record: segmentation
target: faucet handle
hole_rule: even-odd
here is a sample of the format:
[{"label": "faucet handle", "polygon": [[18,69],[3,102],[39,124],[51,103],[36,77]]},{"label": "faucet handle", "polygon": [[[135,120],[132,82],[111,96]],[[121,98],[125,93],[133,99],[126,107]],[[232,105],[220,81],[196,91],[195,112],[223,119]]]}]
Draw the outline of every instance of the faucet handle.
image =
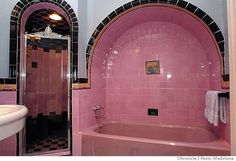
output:
[{"label": "faucet handle", "polygon": [[92,107],[94,111],[98,111],[104,107],[101,105],[97,105]]}]

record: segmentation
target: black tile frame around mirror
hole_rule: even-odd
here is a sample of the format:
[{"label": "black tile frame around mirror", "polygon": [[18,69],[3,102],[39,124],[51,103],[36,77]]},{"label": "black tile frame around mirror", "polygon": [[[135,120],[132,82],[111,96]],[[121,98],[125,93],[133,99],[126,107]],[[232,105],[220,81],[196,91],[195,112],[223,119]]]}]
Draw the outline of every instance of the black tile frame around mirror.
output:
[{"label": "black tile frame around mirror", "polygon": [[71,6],[64,0],[21,0],[16,3],[11,13],[10,24],[10,38],[9,59],[9,78],[13,79],[17,79],[19,71],[20,49],[20,29],[21,19],[23,14],[26,9],[32,5],[42,2],[46,2],[51,3],[63,9],[69,18],[71,31],[70,30],[71,42],[71,55],[72,53],[71,60],[72,64],[71,69],[71,74],[73,75],[72,82],[77,84],[78,80],[78,28],[79,30],[78,21],[76,15]]}]

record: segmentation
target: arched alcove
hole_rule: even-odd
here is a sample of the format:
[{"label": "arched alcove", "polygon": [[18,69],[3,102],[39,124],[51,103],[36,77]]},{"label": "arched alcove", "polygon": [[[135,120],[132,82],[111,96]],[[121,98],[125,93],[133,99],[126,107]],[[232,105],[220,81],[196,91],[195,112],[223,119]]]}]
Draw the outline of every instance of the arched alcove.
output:
[{"label": "arched alcove", "polygon": [[[217,25],[211,17],[199,8],[190,3],[181,0],[177,2],[173,0],[169,1],[166,0],[160,1],[155,0],[153,1],[142,0],[142,1],[135,0],[120,7],[107,16],[98,26],[92,35],[88,43],[87,49],[86,51],[87,63],[88,79],[87,84],[84,85],[83,88],[90,88],[91,82],[91,67],[93,63],[93,57],[97,46],[100,41],[104,37],[104,33],[108,31],[114,24],[118,25],[117,30],[109,37],[109,41],[106,45],[107,47],[110,42],[111,44],[116,37],[122,34],[125,30],[133,25],[147,21],[169,21],[176,24],[181,23],[183,27],[188,28],[189,31],[197,36],[203,47],[208,50],[207,44],[205,44],[204,35],[194,26],[189,23],[193,21],[199,25],[202,30],[207,35],[207,39],[211,42],[210,45],[214,51],[215,56],[220,63],[220,67],[221,75],[225,74],[224,73],[224,39],[223,35],[221,31]],[[159,9],[160,7],[168,9],[174,9],[178,13],[190,17],[186,20],[180,16],[177,20],[175,17],[177,15],[169,15],[169,17],[164,15],[158,15]],[[125,17],[130,15],[144,8],[153,8],[149,15],[141,14],[133,17],[133,19],[130,19],[121,25],[120,21]],[[222,88],[223,86],[223,79],[221,78]]]},{"label": "arched alcove", "polygon": [[[94,97],[95,102],[101,102],[106,108],[106,117],[108,120],[129,121],[138,123],[173,124],[187,126],[200,126],[205,127],[209,125],[204,117],[204,96],[206,91],[210,89],[220,90],[222,86],[223,62],[222,53],[212,30],[201,20],[193,13],[176,5],[159,3],[148,3],[129,8],[113,18],[108,18],[101,24],[106,24],[97,28],[89,42],[88,53],[88,87],[92,93],[100,93]],[[160,74],[154,75],[147,75],[145,72],[145,63],[148,61],[156,61],[158,60],[160,64]],[[158,117],[150,118],[147,114],[147,108],[158,108],[160,113]],[[120,10],[116,10],[115,15]]]}]

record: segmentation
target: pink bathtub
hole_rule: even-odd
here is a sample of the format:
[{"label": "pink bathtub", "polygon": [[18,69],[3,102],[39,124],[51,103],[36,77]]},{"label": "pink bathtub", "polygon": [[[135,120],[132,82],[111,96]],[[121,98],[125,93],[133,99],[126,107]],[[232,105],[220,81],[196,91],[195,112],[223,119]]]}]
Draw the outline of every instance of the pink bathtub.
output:
[{"label": "pink bathtub", "polygon": [[208,130],[202,128],[194,127],[186,127],[154,125],[146,125],[134,124],[115,122],[107,122],[102,128],[96,127],[92,127],[86,130],[81,133],[82,137],[82,155],[87,156],[141,156],[176,156],[185,155],[189,156],[196,155],[230,155],[230,146],[224,139],[218,138],[215,134]]}]

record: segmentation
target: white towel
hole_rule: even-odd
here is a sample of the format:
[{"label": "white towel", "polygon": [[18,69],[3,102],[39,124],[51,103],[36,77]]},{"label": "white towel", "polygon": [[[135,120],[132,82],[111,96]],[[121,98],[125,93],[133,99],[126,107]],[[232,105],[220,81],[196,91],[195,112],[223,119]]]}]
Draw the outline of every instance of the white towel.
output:
[{"label": "white towel", "polygon": [[226,123],[226,99],[228,98],[220,97],[219,100],[219,106],[220,120],[222,123]]},{"label": "white towel", "polygon": [[222,123],[226,123],[226,98],[218,97],[218,94],[222,92],[218,91],[207,91],[205,97],[205,106],[204,115],[211,124],[214,124],[214,126],[218,126],[219,118]]},{"label": "white towel", "polygon": [[204,115],[210,123],[216,125],[214,126],[218,126],[218,122],[219,114],[218,116],[219,110],[219,104],[218,93],[221,93],[218,91],[207,91],[205,95],[205,106]]}]

